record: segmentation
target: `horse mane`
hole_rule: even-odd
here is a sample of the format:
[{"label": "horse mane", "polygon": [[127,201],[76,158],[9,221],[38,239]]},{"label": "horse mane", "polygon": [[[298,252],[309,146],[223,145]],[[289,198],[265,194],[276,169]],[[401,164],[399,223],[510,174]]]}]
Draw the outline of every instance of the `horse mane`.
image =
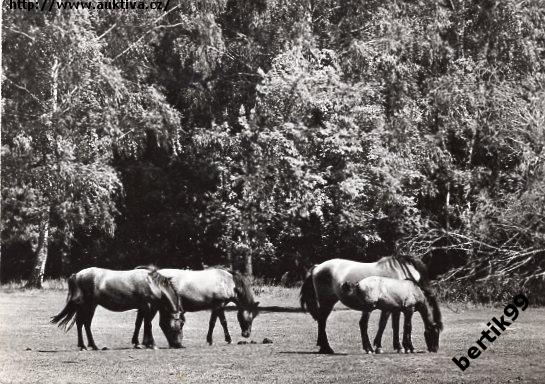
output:
[{"label": "horse mane", "polygon": [[172,292],[175,296],[174,298],[168,297],[169,300],[171,300],[175,307],[179,305],[179,300],[178,295],[174,286],[172,283],[171,279],[163,275],[158,272],[158,269],[155,265],[151,264],[147,266],[138,266],[133,269],[144,269],[149,271],[149,275],[153,282],[157,284],[158,286],[167,290],[165,295],[169,296],[169,292]]},{"label": "horse mane", "polygon": [[425,286],[427,287],[429,283],[429,274],[427,266],[419,259],[413,256],[405,255],[399,255],[390,257],[403,264],[409,264],[413,266],[419,273],[421,277],[418,283],[419,287]]},{"label": "horse mane", "polygon": [[232,274],[235,287],[235,292],[239,303],[246,307],[254,307],[255,305],[254,297],[250,285],[248,278],[244,276],[238,271],[234,271]]}]

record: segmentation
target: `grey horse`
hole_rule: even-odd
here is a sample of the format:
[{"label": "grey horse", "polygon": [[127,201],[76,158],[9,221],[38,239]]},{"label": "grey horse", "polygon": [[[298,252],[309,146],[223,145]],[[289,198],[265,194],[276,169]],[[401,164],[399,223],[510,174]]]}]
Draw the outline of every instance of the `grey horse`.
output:
[{"label": "grey horse", "polygon": [[[417,259],[406,257],[390,257],[384,257],[377,262],[365,263],[342,259],[331,259],[312,267],[309,271],[300,292],[300,299],[302,310],[307,310],[318,323],[318,335],[317,344],[320,348],[319,353],[330,354],[334,353],[329,344],[326,329],[327,319],[335,304],[339,301],[342,294],[341,285],[345,282],[357,283],[364,278],[371,276],[383,276],[401,280],[410,279],[417,281],[427,280],[427,270],[424,264]],[[381,338],[391,311],[384,310],[381,314],[378,331],[374,341],[377,354],[382,352]],[[394,350],[401,351],[401,346],[399,340],[399,312],[394,312],[392,317],[393,339]]]},{"label": "grey horse", "polygon": [[[170,278],[178,294],[181,298],[184,311],[191,312],[206,310],[211,310],[208,333],[206,340],[211,345],[213,341],[212,336],[216,321],[218,317],[224,331],[225,341],[231,344],[231,338],[227,326],[224,309],[229,302],[233,302],[237,307],[237,316],[241,329],[241,335],[246,338],[250,336],[253,320],[258,314],[258,308],[259,302],[255,301],[248,279],[238,272],[230,273],[224,270],[212,268],[200,271],[173,269],[160,269],[159,274]],[[139,343],[138,337],[141,324],[145,313],[139,310],[136,321],[132,342],[136,347]]]}]

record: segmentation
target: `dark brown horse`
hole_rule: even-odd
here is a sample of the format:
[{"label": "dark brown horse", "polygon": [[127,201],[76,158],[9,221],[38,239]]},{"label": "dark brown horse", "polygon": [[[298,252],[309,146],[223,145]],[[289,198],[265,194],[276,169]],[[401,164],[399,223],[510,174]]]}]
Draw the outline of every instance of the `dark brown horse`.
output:
[{"label": "dark brown horse", "polygon": [[[309,312],[318,323],[318,335],[317,344],[320,348],[319,353],[330,354],[334,353],[329,344],[326,331],[327,319],[334,306],[342,296],[341,285],[345,282],[356,283],[369,276],[383,276],[401,280],[410,279],[417,281],[426,278],[426,269],[423,263],[418,260],[407,257],[402,258],[390,257],[385,257],[376,262],[365,263],[342,259],[331,259],[311,268],[303,284],[300,294],[301,307]],[[377,353],[382,352],[381,340],[390,312],[383,310],[381,316],[378,331],[374,341]],[[400,351],[401,347],[399,340],[399,312],[394,312],[392,317],[393,339],[394,349]]]},{"label": "dark brown horse", "polygon": [[440,309],[436,299],[429,289],[422,287],[410,280],[402,280],[376,276],[370,276],[357,283],[345,282],[342,286],[340,301],[352,309],[362,311],[362,316],[360,322],[360,327],[363,350],[368,353],[374,352],[368,337],[367,326],[370,312],[377,309],[394,313],[401,311],[404,315],[404,330],[402,343],[405,353],[414,352],[411,335],[412,329],[412,318],[415,311],[419,312],[424,323],[425,330],[424,334],[427,347],[429,352],[437,352],[439,347],[439,336],[443,327]]},{"label": "dark brown horse", "polygon": [[[235,303],[238,309],[237,318],[241,328],[241,335],[246,338],[250,336],[253,319],[257,316],[259,302],[255,302],[250,284],[247,278],[237,272],[233,274],[221,269],[210,269],[199,271],[172,269],[162,269],[158,272],[171,280],[176,290],[181,299],[184,310],[190,312],[205,310],[211,310],[211,315],[209,323],[209,328],[206,340],[211,346],[213,330],[218,317],[223,328],[226,342],[231,343],[231,337],[228,330],[224,310],[225,306],[230,302]],[[138,311],[132,343],[138,345],[138,337],[141,324],[145,314]]]},{"label": "dark brown horse", "polygon": [[119,312],[137,308],[142,314],[146,322],[145,327],[144,343],[147,347],[154,348],[155,344],[152,333],[151,321],[157,310],[161,313],[160,326],[168,341],[170,347],[175,348],[181,347],[183,316],[181,302],[170,280],[157,272],[155,268],[149,267],[126,271],[116,271],[94,267],[85,269],[71,276],[68,281],[69,290],[66,305],[62,311],[51,319],[51,323],[57,323],[67,331],[76,323],[78,334],[78,347],[82,350],[86,349],[83,339],[82,327],[85,327],[89,347],[97,351],[91,330],[91,324],[96,307],[100,305],[109,310]]}]

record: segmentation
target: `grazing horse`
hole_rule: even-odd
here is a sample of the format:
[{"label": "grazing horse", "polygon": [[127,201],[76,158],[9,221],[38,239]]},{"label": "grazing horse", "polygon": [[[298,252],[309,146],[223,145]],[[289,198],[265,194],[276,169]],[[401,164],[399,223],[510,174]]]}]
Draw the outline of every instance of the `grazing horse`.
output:
[{"label": "grazing horse", "polygon": [[155,348],[155,343],[153,338],[151,321],[157,310],[161,313],[160,326],[168,341],[170,347],[175,348],[181,347],[181,341],[183,320],[181,301],[169,279],[159,274],[154,267],[147,267],[126,271],[117,271],[93,267],[82,270],[70,276],[68,283],[69,290],[65,307],[60,313],[51,319],[51,323],[57,323],[67,331],[76,323],[78,334],[78,347],[82,350],[86,350],[81,327],[85,327],[89,347],[97,351],[91,330],[91,324],[96,307],[100,305],[109,310],[119,312],[137,308],[146,319],[144,343],[147,347]]},{"label": "grazing horse", "polygon": [[[208,344],[212,345],[213,330],[218,317],[223,328],[226,343],[231,343],[231,337],[228,331],[224,308],[229,302],[235,303],[238,310],[237,316],[242,332],[242,336],[246,338],[250,336],[253,319],[257,316],[259,302],[255,302],[254,298],[248,279],[237,272],[233,274],[221,269],[210,269],[199,271],[172,269],[160,269],[160,274],[170,278],[177,292],[181,299],[184,310],[190,312],[205,310],[211,310],[207,340]],[[138,346],[138,336],[144,313],[138,311],[132,343]]]},{"label": "grazing horse", "polygon": [[439,335],[443,328],[440,309],[436,299],[429,289],[422,287],[410,280],[401,280],[376,276],[372,276],[363,279],[358,283],[345,282],[342,286],[341,302],[353,309],[362,311],[362,316],[360,320],[360,328],[364,352],[371,353],[373,350],[366,331],[370,312],[376,309],[394,312],[403,312],[404,318],[403,346],[405,353],[414,352],[411,335],[412,329],[412,317],[415,310],[419,312],[424,323],[425,330],[424,334],[428,352],[437,352],[439,347]]},{"label": "grazing horse", "polygon": [[[365,263],[342,259],[332,259],[312,267],[309,271],[300,292],[300,301],[302,309],[308,311],[318,323],[318,333],[317,344],[320,348],[319,353],[330,354],[334,353],[329,344],[326,331],[327,319],[334,306],[342,297],[341,286],[346,281],[356,283],[366,277],[373,276],[381,276],[404,280],[408,278],[418,281],[427,279],[427,271],[425,265],[419,260],[409,257],[395,257],[389,256],[381,259],[376,262]],[[374,341],[377,354],[382,352],[381,340],[390,312],[383,311],[380,318],[379,329]],[[394,350],[401,350],[399,339],[399,312],[394,312],[392,317],[393,339]]]}]

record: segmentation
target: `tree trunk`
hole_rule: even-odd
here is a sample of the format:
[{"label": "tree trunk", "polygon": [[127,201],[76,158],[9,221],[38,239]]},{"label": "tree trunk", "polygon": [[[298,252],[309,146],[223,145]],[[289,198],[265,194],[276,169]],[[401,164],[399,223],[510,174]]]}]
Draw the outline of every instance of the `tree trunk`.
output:
[{"label": "tree trunk", "polygon": [[251,249],[247,249],[244,255],[244,274],[249,277],[252,277],[253,275],[252,256],[252,254]]},{"label": "tree trunk", "polygon": [[48,253],[49,224],[49,215],[46,216],[40,225],[40,229],[37,247],[36,246],[35,253],[35,257],[34,266],[30,277],[26,286],[29,288],[42,288],[44,276]]},{"label": "tree trunk", "polygon": [[239,271],[250,278],[253,275],[252,258],[252,253],[251,248],[248,244],[246,233],[241,236],[240,235],[232,248],[231,255],[231,262],[233,271]]}]

